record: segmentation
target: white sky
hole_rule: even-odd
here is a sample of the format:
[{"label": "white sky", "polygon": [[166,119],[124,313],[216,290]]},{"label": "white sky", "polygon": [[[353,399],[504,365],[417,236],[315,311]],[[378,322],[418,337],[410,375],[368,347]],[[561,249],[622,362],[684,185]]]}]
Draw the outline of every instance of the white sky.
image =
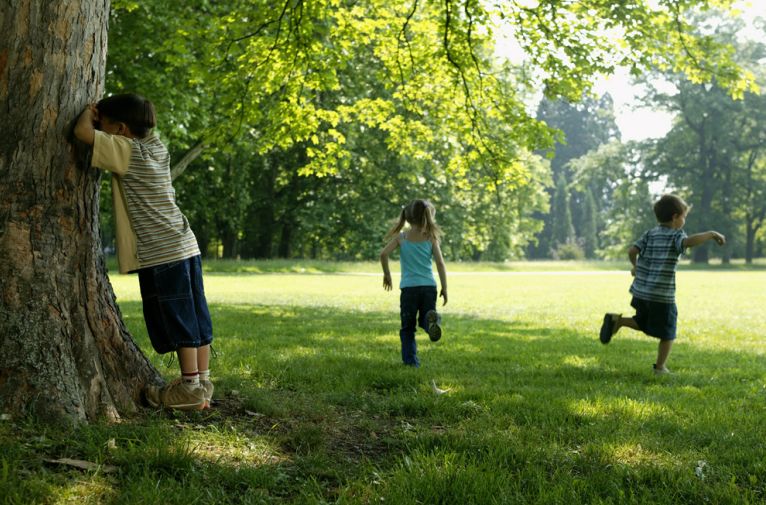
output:
[{"label": "white sky", "polygon": [[[614,100],[615,106],[616,121],[621,131],[623,141],[662,137],[670,130],[673,115],[666,112],[639,107],[636,99],[641,94],[641,89],[630,85],[630,80],[626,69],[622,69],[594,87],[598,95],[608,91]],[[749,21],[757,17],[766,18],[766,0],[753,0],[740,3],[743,18]],[[746,36],[755,39],[763,39],[766,34],[757,32],[751,25]]]},{"label": "white sky", "polygon": [[[594,89],[598,96],[608,91],[614,100],[616,119],[617,124],[621,131],[623,141],[663,137],[671,128],[672,115],[662,111],[658,111],[640,106],[637,99],[641,96],[641,89],[631,85],[627,69],[619,69],[616,73],[596,83]],[[750,21],[757,17],[766,18],[766,0],[742,0],[738,5],[745,20]],[[498,52],[518,61],[519,57],[519,50],[514,41],[506,41],[506,44],[498,43]],[[746,34],[747,38],[766,40],[766,34],[756,30],[751,26]]]}]

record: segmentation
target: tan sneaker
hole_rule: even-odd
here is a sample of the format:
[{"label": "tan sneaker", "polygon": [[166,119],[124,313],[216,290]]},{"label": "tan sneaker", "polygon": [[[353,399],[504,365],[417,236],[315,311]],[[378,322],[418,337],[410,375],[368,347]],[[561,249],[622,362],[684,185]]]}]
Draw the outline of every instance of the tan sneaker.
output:
[{"label": "tan sneaker", "polygon": [[177,378],[163,387],[149,386],[145,389],[145,396],[148,403],[153,407],[161,407],[179,410],[199,410],[205,407],[205,389],[200,385],[191,385],[184,382],[181,378]]},{"label": "tan sneaker", "polygon": [[658,368],[656,364],[653,364],[653,369],[655,376],[659,376],[671,374],[673,373],[666,367],[665,366],[659,367]]},{"label": "tan sneaker", "polygon": [[203,408],[211,408],[214,387],[213,383],[209,380],[201,380],[200,383],[205,392],[205,404]]}]

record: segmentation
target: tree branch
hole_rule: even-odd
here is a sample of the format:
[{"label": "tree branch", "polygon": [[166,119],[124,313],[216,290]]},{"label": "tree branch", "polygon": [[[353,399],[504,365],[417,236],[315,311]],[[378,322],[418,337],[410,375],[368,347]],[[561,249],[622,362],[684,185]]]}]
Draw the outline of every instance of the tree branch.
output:
[{"label": "tree branch", "polygon": [[188,166],[191,163],[200,156],[205,146],[204,140],[201,139],[185,153],[183,157],[171,169],[171,180],[174,180],[183,173]]},{"label": "tree branch", "polygon": [[258,26],[255,31],[239,37],[229,40],[225,49],[222,63],[225,61],[231,48],[231,46],[244,40],[257,36],[265,29],[269,26],[275,23],[278,23],[276,41],[278,41],[282,23],[284,17],[291,2],[291,0],[286,0],[279,16],[277,19],[267,21]]},{"label": "tree branch", "polygon": [[418,5],[418,0],[414,0],[412,7],[406,18],[404,23],[397,37],[397,65],[399,69],[401,85],[404,86],[405,81],[400,59],[398,56],[398,51],[402,44],[402,38],[404,41],[404,45],[407,47],[410,58],[411,69],[416,66],[411,46],[406,33],[410,22],[416,12]]}]

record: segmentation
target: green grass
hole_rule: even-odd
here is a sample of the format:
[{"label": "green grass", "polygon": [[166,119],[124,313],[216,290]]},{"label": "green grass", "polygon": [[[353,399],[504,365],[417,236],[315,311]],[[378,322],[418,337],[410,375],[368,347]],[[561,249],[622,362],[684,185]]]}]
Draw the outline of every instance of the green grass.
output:
[{"label": "green grass", "polygon": [[[97,424],[61,430],[22,420],[0,421],[0,503],[428,503],[456,504],[517,503],[766,503],[766,392],[762,338],[766,333],[766,272],[759,269],[682,270],[678,274],[679,336],[668,363],[674,375],[655,379],[650,369],[656,354],[656,340],[623,329],[609,346],[601,346],[596,335],[604,311],[629,311],[629,274],[621,270],[585,272],[587,265],[569,264],[565,273],[523,265],[513,272],[488,273],[483,265],[467,271],[450,264],[450,301],[444,311],[445,337],[435,345],[418,333],[420,370],[400,366],[398,335],[398,293],[384,292],[373,264],[345,266],[325,275],[228,273],[216,265],[205,277],[215,327],[217,356],[212,365],[219,406],[205,413],[179,414],[150,411],[116,425]],[[169,378],[177,375],[177,366],[151,352],[143,323],[136,277],[114,275],[112,281],[128,328],[159,369]],[[117,467],[113,472],[77,470],[43,461],[66,457]],[[450,393],[438,397],[431,390],[431,380]],[[279,272],[302,267],[285,263]]]}]

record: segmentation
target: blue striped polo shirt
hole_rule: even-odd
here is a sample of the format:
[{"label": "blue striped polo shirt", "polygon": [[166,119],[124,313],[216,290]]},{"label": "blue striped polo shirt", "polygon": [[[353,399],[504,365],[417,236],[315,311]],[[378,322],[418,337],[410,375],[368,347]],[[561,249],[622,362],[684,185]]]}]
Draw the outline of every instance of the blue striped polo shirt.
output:
[{"label": "blue striped polo shirt", "polygon": [[684,253],[683,241],[687,236],[683,230],[660,225],[644,233],[634,245],[639,249],[639,253],[636,264],[635,277],[629,292],[635,297],[645,300],[663,303],[675,303],[675,274],[679,256]]}]

